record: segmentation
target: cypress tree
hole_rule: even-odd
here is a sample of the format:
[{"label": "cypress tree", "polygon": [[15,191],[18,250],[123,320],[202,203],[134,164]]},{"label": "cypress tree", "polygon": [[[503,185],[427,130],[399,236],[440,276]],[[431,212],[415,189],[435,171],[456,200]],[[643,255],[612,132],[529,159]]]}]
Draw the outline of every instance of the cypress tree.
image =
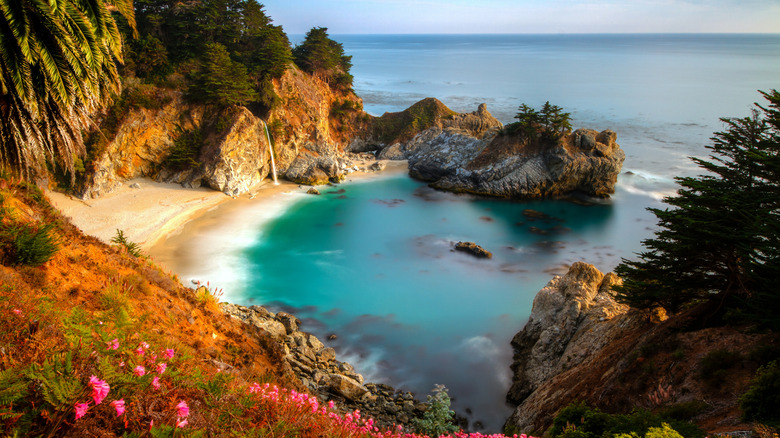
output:
[{"label": "cypress tree", "polygon": [[729,308],[739,308],[771,325],[777,318],[769,309],[778,310],[779,293],[773,284],[778,275],[780,169],[777,162],[780,149],[780,92],[761,93],[769,102],[768,108],[758,105],[748,118],[722,118],[727,130],[716,133],[707,147],[712,153],[709,160],[692,158],[707,173],[694,177],[676,178],[681,187],[676,196],[664,199],[672,208],[650,209],[659,219],[659,228],[654,237],[642,242],[648,251],[640,252],[638,260],[624,260],[615,270],[625,280],[618,292],[618,299],[637,308],[660,306],[673,313],[688,305],[704,303],[710,306],[709,316]]},{"label": "cypress tree", "polygon": [[257,96],[251,83],[245,66],[232,60],[226,48],[218,43],[206,44],[204,55],[204,61],[201,71],[196,75],[196,79],[190,90],[191,97],[200,100],[222,106],[228,106],[236,104],[245,104],[254,100]]}]

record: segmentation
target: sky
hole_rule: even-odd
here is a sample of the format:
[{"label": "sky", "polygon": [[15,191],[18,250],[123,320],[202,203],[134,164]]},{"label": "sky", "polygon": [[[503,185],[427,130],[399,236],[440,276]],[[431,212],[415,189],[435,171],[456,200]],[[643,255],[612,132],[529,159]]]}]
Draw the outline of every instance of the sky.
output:
[{"label": "sky", "polygon": [[415,33],[711,33],[780,33],[780,0],[264,0],[258,0],[266,6],[265,10],[277,25],[282,25],[288,34],[303,34],[313,27],[327,27],[330,34]]}]

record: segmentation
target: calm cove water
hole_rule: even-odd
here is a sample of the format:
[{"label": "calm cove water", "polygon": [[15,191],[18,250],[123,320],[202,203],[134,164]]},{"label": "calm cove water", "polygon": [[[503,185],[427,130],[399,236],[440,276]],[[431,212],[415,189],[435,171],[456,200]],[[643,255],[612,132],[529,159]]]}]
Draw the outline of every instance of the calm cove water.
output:
[{"label": "calm cove water", "polygon": [[[723,127],[718,117],[748,115],[751,104],[760,98],[756,90],[780,87],[780,35],[648,35],[380,36],[334,36],[353,57],[354,86],[370,114],[399,111],[430,95],[458,111],[473,111],[483,101],[497,118],[508,123],[522,102],[538,107],[547,100],[572,112],[575,127],[615,130],[627,157],[616,195],[607,203],[585,206],[562,201],[512,202],[438,193],[404,176],[341,185],[320,197],[298,197],[282,215],[265,221],[248,214],[244,221],[257,224],[232,237],[235,246],[214,256],[232,261],[209,281],[225,287],[227,300],[245,304],[265,304],[275,310],[289,310],[305,321],[302,328],[319,336],[338,335],[330,344],[368,378],[413,391],[422,399],[438,382],[448,386],[456,410],[483,424],[486,431],[496,432],[512,410],[502,402],[510,380],[511,337],[522,328],[529,315],[533,297],[562,266],[582,259],[606,271],[641,248],[640,242],[651,235],[656,220],[644,208],[660,206],[660,197],[674,192],[673,176],[696,174],[697,168],[685,157],[704,154],[710,135]],[[495,254],[492,260],[478,260],[450,249],[457,240],[475,241]],[[525,208],[550,214],[549,221],[533,221],[522,214]]]}]

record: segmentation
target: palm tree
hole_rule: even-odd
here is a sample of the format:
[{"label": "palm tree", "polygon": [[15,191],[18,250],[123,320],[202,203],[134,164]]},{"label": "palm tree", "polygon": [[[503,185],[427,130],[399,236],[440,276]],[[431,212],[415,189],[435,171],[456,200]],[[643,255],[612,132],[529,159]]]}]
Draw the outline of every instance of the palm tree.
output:
[{"label": "palm tree", "polygon": [[131,29],[135,30],[132,0],[0,0],[0,169],[39,173],[47,162],[62,166],[73,175],[74,159],[84,154],[81,132],[87,125],[90,115],[107,103],[112,94],[120,90],[120,81],[116,63],[122,61],[122,40],[113,11],[125,17]]}]

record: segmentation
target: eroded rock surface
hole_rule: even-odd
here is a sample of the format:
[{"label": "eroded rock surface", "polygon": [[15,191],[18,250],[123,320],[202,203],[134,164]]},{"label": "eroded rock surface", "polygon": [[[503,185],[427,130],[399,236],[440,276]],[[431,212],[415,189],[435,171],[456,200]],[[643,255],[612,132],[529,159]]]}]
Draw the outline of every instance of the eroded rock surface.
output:
[{"label": "eroded rock surface", "polygon": [[475,137],[462,130],[447,129],[431,138],[431,133],[424,133],[409,143],[422,142],[411,150],[408,157],[411,176],[431,183],[433,187],[444,190],[513,198],[533,198],[562,197],[577,193],[598,197],[606,197],[613,193],[617,178],[626,155],[616,142],[616,134],[610,130],[599,132],[586,129],[579,129],[555,142],[528,142],[516,136],[493,131],[481,138]]}]

